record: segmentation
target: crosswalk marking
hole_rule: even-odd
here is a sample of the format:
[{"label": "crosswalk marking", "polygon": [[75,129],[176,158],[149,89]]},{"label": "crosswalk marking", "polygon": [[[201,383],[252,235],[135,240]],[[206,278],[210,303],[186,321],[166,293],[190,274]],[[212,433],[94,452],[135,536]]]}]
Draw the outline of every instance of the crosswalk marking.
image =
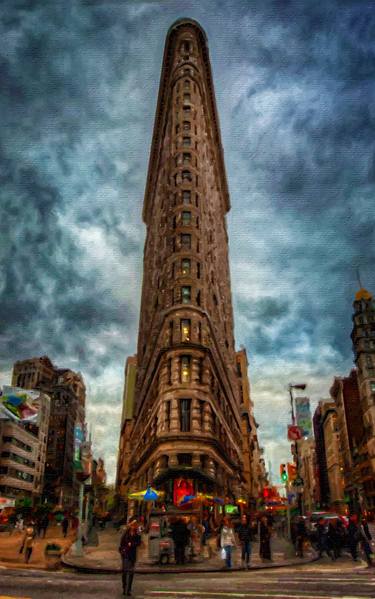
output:
[{"label": "crosswalk marking", "polygon": [[[270,593],[265,593],[248,591],[244,592],[228,592],[190,591],[188,590],[184,591],[159,591],[151,591],[148,598],[163,597],[166,599],[173,599],[178,596],[187,597],[193,597],[201,599],[205,597],[213,597],[217,598],[222,597],[240,597],[238,598],[265,597],[270,598]],[[299,594],[297,595],[288,593],[276,594],[272,593],[271,597],[274,599],[331,599],[333,594],[313,594],[315,595]],[[340,599],[369,599],[368,596],[358,595],[352,596],[354,595],[342,595]]]}]

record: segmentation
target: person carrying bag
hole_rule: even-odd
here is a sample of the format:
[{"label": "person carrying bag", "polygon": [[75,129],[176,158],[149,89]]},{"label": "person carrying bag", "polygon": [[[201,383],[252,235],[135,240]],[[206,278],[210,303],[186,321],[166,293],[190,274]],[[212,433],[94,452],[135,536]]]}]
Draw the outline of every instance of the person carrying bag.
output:
[{"label": "person carrying bag", "polygon": [[235,537],[232,523],[230,518],[227,515],[224,519],[224,523],[221,532],[220,536],[221,556],[224,556],[225,560],[225,565],[229,570],[232,566],[232,550],[236,545],[236,541]]}]

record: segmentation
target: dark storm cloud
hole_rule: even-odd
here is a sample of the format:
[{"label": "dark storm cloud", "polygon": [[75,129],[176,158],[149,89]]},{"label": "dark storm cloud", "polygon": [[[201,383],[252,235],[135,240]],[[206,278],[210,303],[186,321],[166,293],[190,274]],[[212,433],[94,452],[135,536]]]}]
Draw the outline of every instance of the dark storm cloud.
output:
[{"label": "dark storm cloud", "polygon": [[[232,206],[228,219],[237,344],[245,343],[250,357],[253,395],[266,440],[281,436],[283,378],[305,375],[316,398],[327,393],[329,376],[345,372],[352,363],[350,337],[351,304],[356,287],[355,268],[359,266],[366,285],[375,292],[374,269],[375,228],[373,204],[375,181],[374,125],[375,19],[372,2],[265,1],[103,2],[97,0],[18,2],[8,0],[0,5],[1,143],[0,147],[1,253],[1,365],[7,371],[14,360],[46,353],[58,364],[84,371],[89,388],[89,417],[96,427],[99,450],[112,459],[118,439],[108,434],[119,419],[123,361],[136,347],[144,230],[140,217],[165,34],[173,21],[184,15],[197,19],[207,31],[219,112]],[[104,397],[111,405],[103,423],[98,418]],[[275,422],[269,422],[270,404],[275,408]]]}]

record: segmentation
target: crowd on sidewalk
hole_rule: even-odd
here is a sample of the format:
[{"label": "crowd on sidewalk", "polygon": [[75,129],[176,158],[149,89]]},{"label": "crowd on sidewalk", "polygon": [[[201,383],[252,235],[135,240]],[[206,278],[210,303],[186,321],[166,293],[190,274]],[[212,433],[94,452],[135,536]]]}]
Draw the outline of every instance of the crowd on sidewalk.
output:
[{"label": "crowd on sidewalk", "polygon": [[[28,564],[32,558],[35,548],[39,541],[46,541],[42,543],[44,550],[51,545],[46,539],[48,530],[50,532],[56,547],[56,541],[60,536],[65,540],[69,533],[73,538],[76,534],[78,523],[78,518],[67,513],[61,514],[56,518],[55,514],[47,512],[41,514],[13,514],[8,518],[6,530],[1,534],[0,543],[0,550],[1,558],[6,560],[7,556],[14,560],[13,553],[17,553],[19,560]],[[9,551],[13,548],[13,552]]]},{"label": "crowd on sidewalk", "polygon": [[364,556],[369,566],[373,566],[372,535],[367,521],[364,517],[359,521],[358,516],[354,514],[350,516],[348,526],[344,525],[343,521],[338,518],[333,518],[329,520],[320,517],[317,523],[314,535],[309,534],[303,517],[299,518],[292,532],[297,555],[303,558],[303,550],[305,545],[308,540],[312,541],[318,552],[319,558],[325,554],[334,561],[341,557],[344,551],[349,551],[353,561],[359,561],[359,550],[362,550]]},{"label": "crowd on sidewalk", "polygon": [[[224,516],[220,523],[216,525],[206,514],[200,523],[195,516],[189,518],[176,516],[171,518],[168,524],[168,533],[173,540],[174,554],[174,561],[176,565],[184,565],[188,559],[199,556],[201,552],[206,552],[207,557],[211,557],[214,552],[219,552],[224,562],[224,569],[232,569],[233,548],[241,549],[241,568],[250,568],[253,541],[259,536],[260,558],[264,561],[272,561],[271,554],[271,545],[272,527],[267,517],[263,516],[259,521],[251,521],[245,514],[235,525],[229,516]],[[142,544],[142,533],[145,529],[145,524],[143,518],[139,520],[133,517],[123,531],[120,542],[119,549],[122,561],[122,575],[124,595],[131,595],[131,590],[137,556],[137,550]]]}]

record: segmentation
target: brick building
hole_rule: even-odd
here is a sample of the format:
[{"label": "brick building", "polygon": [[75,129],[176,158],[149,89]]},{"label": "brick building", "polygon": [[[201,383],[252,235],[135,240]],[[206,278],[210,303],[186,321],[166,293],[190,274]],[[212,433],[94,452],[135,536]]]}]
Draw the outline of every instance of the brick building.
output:
[{"label": "brick building", "polygon": [[359,399],[357,411],[362,414],[362,429],[359,436],[360,440],[353,449],[355,465],[357,470],[354,481],[356,498],[361,509],[375,511],[375,302],[371,293],[362,288],[357,292],[353,305],[354,310],[353,317],[353,327],[351,336],[353,344],[354,358],[357,369],[357,375]]},{"label": "brick building", "polygon": [[316,470],[315,474],[317,483],[316,485],[315,502],[316,506],[320,508],[328,508],[330,501],[330,496],[328,476],[326,455],[324,433],[323,422],[324,410],[323,406],[325,402],[320,401],[314,413],[313,420],[313,426],[315,443],[316,459]]},{"label": "brick building", "polygon": [[137,355],[137,374],[135,390],[134,420],[129,441],[129,459],[125,469],[128,473],[122,483],[124,489],[142,489],[149,482],[166,491],[166,502],[174,500],[179,489],[211,492],[234,499],[245,493],[246,482],[243,476],[242,426],[234,340],[226,219],[230,205],[206,35],[197,22],[183,18],[170,28],[166,40],[144,202],[143,216],[147,231],[144,253],[144,271]]},{"label": "brick building", "polygon": [[74,454],[74,431],[76,424],[83,426],[85,418],[85,386],[81,374],[67,369],[56,368],[47,356],[15,362],[13,369],[12,385],[30,389],[38,389],[46,393],[51,398],[46,457],[46,465],[44,475],[44,486],[43,495],[51,501],[56,502],[61,502],[65,505],[72,505],[76,501],[78,489],[74,474],[73,458]]}]

